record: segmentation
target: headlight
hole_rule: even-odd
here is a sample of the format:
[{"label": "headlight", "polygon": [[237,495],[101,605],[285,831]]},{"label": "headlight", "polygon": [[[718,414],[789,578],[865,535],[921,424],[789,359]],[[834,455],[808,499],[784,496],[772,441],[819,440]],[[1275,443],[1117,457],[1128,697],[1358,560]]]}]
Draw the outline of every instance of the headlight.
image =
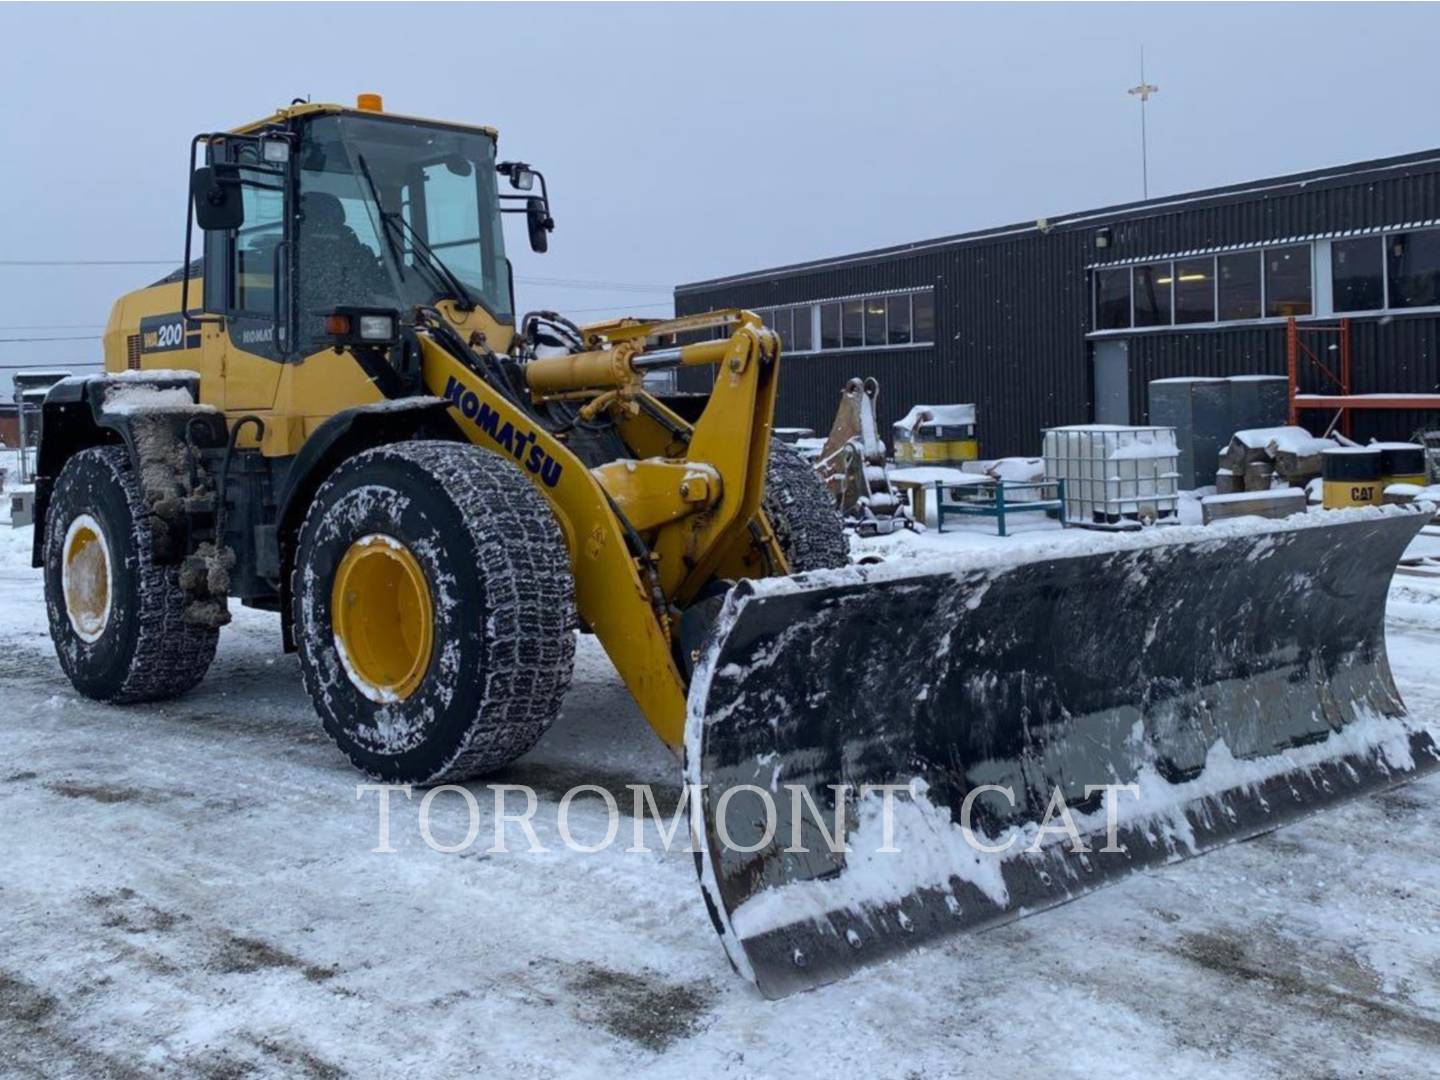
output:
[{"label": "headlight", "polygon": [[387,315],[364,315],[359,318],[359,338],[364,341],[390,341],[395,337],[394,320],[393,316]]},{"label": "headlight", "polygon": [[324,316],[324,330],[338,350],[346,346],[388,346],[397,343],[399,334],[399,313],[392,309],[340,307]]}]

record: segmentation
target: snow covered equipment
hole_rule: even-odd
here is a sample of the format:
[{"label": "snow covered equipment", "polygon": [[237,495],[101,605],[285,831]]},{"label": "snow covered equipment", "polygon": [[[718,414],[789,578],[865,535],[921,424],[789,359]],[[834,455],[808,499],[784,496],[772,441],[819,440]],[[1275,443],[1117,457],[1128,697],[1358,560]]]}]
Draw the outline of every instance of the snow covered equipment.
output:
[{"label": "snow covered equipment", "polygon": [[1121,534],[1024,553],[986,551],[928,565],[860,567],[738,586],[729,596],[693,680],[686,742],[688,783],[705,787],[692,805],[692,825],[701,842],[701,879],[717,927],[735,967],[771,998],[839,978],[860,966],[942,935],[992,926],[1067,901],[1128,873],[1262,833],[1342,799],[1401,782],[1440,764],[1439,733],[1407,717],[1387,664],[1383,623],[1387,588],[1400,555],[1435,510],[1366,508],[1282,521],[1249,521]]},{"label": "snow covered equipment", "polygon": [[949,405],[916,405],[899,421],[893,424],[891,429],[896,464],[901,466],[924,465],[960,467],[964,462],[978,459],[979,452],[976,430],[976,408],[974,404],[953,404]]},{"label": "snow covered equipment", "polygon": [[875,408],[880,389],[875,378],[851,378],[843,389],[839,409],[815,468],[834,495],[846,525],[862,536],[886,535],[902,527],[915,527],[902,497],[891,487],[886,466],[886,447],[879,434]]},{"label": "snow covered equipment", "polygon": [[[44,569],[49,626],[61,665],[80,693],[119,704],[173,698],[203,680],[234,602],[277,613],[277,643],[299,654],[299,672],[324,728],[359,770],[388,781],[430,784],[493,772],[529,751],[557,715],[571,678],[577,629],[595,634],[660,740],[680,750],[691,667],[722,594],[737,580],[845,565],[848,544],[826,488],[793,446],[771,442],[781,341],[752,311],[730,310],[666,320],[621,317],[579,325],[553,312],[515,312],[501,215],[523,216],[531,248],[543,251],[553,224],[544,176],[526,163],[499,160],[495,129],[389,114],[368,94],[354,107],[300,101],[232,132],[206,131],[192,140],[185,255],[175,272],[118,300],[103,344],[105,373],[59,381],[44,397],[33,562]],[[688,365],[717,370],[705,402],[656,396],[656,377]]]}]

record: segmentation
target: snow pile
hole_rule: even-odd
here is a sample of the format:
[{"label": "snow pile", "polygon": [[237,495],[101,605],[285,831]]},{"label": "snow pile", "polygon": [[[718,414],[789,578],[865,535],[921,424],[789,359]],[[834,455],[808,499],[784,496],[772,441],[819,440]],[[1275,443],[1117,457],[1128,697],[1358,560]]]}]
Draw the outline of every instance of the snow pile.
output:
[{"label": "snow pile", "polygon": [[1421,496],[1427,490],[1419,485],[1404,483],[1396,483],[1387,486],[1384,490],[1384,495],[1393,497],[1414,498]]},{"label": "snow pile", "polygon": [[1031,483],[1040,482],[1045,479],[1044,459],[1034,458],[1011,457],[998,459],[988,465],[985,469],[985,474],[996,480],[1002,480],[1008,483]]}]

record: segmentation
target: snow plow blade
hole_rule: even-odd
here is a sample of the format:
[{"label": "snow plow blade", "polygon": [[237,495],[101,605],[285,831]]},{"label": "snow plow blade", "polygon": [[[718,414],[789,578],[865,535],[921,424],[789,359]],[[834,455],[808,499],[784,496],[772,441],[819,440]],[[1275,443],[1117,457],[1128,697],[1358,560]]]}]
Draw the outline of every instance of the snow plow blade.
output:
[{"label": "snow plow blade", "polygon": [[841,978],[859,967],[942,935],[996,925],[1069,900],[1130,872],[1265,832],[1344,798],[1396,784],[1440,765],[1440,730],[1407,716],[1386,660],[1384,620],[1387,589],[1398,558],[1435,508],[1386,507],[1269,522],[1240,521],[1012,552],[967,553],[941,562],[881,565],[738,585],[728,598],[692,681],[685,753],[693,819],[702,889],[734,966],[771,998]]}]

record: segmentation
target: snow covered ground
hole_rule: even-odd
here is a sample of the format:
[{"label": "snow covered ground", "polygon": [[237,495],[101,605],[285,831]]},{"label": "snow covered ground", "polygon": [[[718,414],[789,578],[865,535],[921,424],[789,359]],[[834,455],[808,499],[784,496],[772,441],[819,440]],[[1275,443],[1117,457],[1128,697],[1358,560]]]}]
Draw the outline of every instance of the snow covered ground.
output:
[{"label": "snow covered ground", "polygon": [[[46,633],[39,573],[28,568],[31,530],[0,528],[0,1076],[357,1076],[494,1072],[506,1076],[867,1076],[1303,1077],[1436,1075],[1440,1037],[1440,777],[1333,810],[1296,827],[1125,882],[1065,907],[988,933],[950,940],[810,993],[767,1003],[731,973],[706,917],[687,853],[568,852],[557,842],[554,804],[571,785],[653,782],[675,799],[679,768],[653,737],[596,643],[582,638],[574,687],[560,720],[532,754],[491,782],[528,783],[543,799],[534,825],[548,852],[440,854],[419,839],[416,803],[394,802],[391,854],[376,854],[376,799],[356,799],[358,779],[324,735],[302,691],[295,659],[280,654],[277,617],[239,608],[208,679],[188,697],[155,707],[107,708],[78,699],[59,670]],[[1406,577],[1392,589],[1389,640],[1395,672],[1411,709],[1440,717],[1440,583]],[[1059,528],[1037,516],[1017,517],[1012,540],[995,540],[990,522],[866,543],[893,558],[951,547],[1055,540]],[[466,831],[463,801],[452,794],[432,807],[435,838],[454,842]],[[599,839],[605,821],[596,800],[579,800],[571,819],[577,837]],[[491,794],[477,783],[484,838],[492,833]]]}]

